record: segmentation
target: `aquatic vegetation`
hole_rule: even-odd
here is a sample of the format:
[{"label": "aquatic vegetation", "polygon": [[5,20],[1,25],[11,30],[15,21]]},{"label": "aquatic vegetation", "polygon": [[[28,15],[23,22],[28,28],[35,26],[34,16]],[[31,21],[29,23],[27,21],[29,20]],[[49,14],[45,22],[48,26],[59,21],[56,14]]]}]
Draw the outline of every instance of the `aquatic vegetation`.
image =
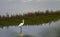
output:
[{"label": "aquatic vegetation", "polygon": [[21,15],[11,15],[11,17],[9,17],[8,13],[7,16],[1,16],[0,14],[0,25],[1,27],[4,26],[17,25],[21,22],[23,22],[20,20],[24,19],[25,21],[25,25],[37,25],[50,22],[50,24],[53,20],[54,22],[60,19],[60,11],[50,11],[46,10],[45,12],[41,11],[34,12],[25,14],[23,16]]}]

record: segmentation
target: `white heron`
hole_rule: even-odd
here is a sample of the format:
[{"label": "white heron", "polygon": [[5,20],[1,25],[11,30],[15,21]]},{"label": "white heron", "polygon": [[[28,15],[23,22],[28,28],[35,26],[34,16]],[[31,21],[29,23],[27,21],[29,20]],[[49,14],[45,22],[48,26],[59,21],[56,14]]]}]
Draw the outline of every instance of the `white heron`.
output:
[{"label": "white heron", "polygon": [[23,22],[19,24],[18,27],[19,27],[23,26],[24,22],[24,18],[22,21]]},{"label": "white heron", "polygon": [[20,36],[23,36],[22,29],[23,24],[24,26],[24,20],[23,18],[22,23],[21,23],[17,26],[20,27]]}]

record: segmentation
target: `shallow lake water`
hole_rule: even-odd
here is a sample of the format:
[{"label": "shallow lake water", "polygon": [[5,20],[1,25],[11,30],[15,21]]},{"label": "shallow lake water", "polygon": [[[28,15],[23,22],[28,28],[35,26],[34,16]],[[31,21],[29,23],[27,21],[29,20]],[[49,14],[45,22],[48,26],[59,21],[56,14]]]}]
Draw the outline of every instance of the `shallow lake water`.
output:
[{"label": "shallow lake water", "polygon": [[[32,25],[22,26],[22,31],[23,35],[29,35],[27,37],[31,36],[32,37],[60,37],[60,19],[59,21],[48,23],[40,25]],[[10,27],[6,27],[0,28],[0,37],[20,37],[20,28],[17,26],[8,26]]]}]

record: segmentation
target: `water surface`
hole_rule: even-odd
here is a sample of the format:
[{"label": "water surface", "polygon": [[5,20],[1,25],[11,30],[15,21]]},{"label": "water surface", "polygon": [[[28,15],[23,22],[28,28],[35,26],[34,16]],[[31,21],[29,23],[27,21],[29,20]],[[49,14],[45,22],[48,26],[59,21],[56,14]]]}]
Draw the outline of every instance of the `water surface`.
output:
[{"label": "water surface", "polygon": [[[24,35],[30,35],[34,37],[60,37],[60,19],[59,21],[48,23],[40,25],[33,25],[23,26],[22,29]],[[8,26],[10,27],[6,27],[0,28],[0,37],[20,37],[19,33],[20,35],[20,28],[16,26]]]}]

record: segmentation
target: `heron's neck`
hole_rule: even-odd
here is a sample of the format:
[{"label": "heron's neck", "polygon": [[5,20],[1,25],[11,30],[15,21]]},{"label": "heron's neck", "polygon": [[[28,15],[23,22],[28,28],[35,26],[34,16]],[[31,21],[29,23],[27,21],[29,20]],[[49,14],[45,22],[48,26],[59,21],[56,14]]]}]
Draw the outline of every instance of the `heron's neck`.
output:
[{"label": "heron's neck", "polygon": [[24,21],[23,22],[24,24]]}]

